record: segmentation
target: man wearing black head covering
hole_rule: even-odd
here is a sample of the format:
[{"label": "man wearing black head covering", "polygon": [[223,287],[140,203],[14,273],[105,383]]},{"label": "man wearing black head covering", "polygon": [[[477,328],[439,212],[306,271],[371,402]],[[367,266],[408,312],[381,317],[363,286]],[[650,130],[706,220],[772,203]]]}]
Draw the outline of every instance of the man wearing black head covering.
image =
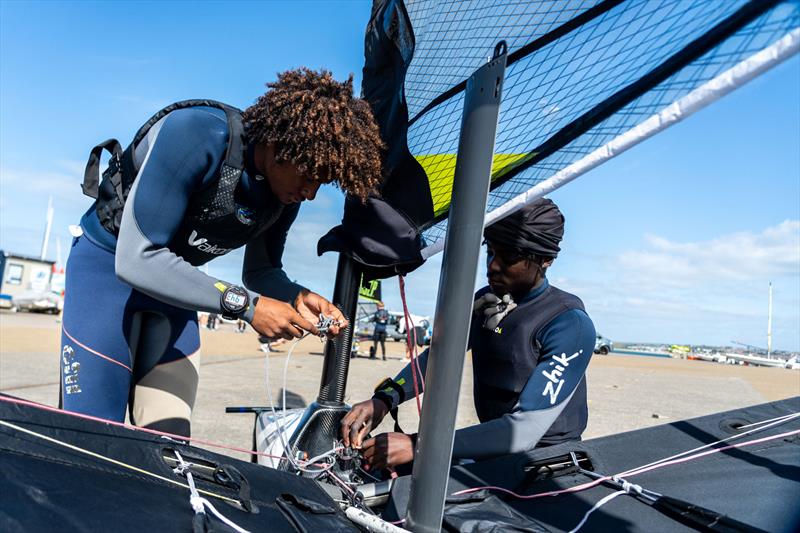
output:
[{"label": "man wearing black head covering", "polygon": [[[596,336],[594,327],[579,298],[550,285],[545,274],[559,253],[564,230],[564,216],[550,199],[540,199],[486,228],[488,286],[476,293],[470,336],[472,355],[475,408],[481,423],[455,431],[453,458],[480,460],[581,438],[588,419],[585,372],[592,355]],[[360,445],[364,436],[401,402],[413,397],[411,369],[409,365],[394,379],[381,384],[372,399],[355,405],[341,423],[345,445]],[[363,442],[364,455],[373,467],[396,466],[413,460],[413,435],[386,433]],[[424,373],[427,361],[427,350],[419,358]]]}]

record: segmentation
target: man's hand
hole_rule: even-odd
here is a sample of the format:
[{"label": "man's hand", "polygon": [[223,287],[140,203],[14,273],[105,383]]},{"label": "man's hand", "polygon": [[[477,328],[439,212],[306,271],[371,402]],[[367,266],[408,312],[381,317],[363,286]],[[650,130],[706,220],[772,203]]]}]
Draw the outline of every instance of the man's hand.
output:
[{"label": "man's hand", "polygon": [[341,421],[341,432],[344,446],[357,448],[361,447],[363,439],[371,430],[378,426],[388,412],[388,408],[384,402],[374,399],[370,399],[354,405]]},{"label": "man's hand", "polygon": [[307,320],[314,323],[319,322],[320,314],[324,314],[329,317],[333,317],[337,323],[332,325],[328,331],[328,337],[334,337],[339,334],[340,330],[349,323],[339,309],[326,299],[319,294],[306,290],[302,290],[295,300],[295,307],[300,315]]},{"label": "man's hand", "polygon": [[253,319],[251,325],[256,331],[270,339],[282,338],[289,340],[302,337],[304,330],[316,335],[318,331],[315,325],[300,314],[290,305],[282,301],[260,296],[257,302]]},{"label": "man's hand", "polygon": [[414,443],[412,437],[403,433],[392,432],[381,434],[364,442],[362,450],[362,454],[372,469],[377,470],[383,469],[389,467],[394,467],[411,462],[414,457]]}]

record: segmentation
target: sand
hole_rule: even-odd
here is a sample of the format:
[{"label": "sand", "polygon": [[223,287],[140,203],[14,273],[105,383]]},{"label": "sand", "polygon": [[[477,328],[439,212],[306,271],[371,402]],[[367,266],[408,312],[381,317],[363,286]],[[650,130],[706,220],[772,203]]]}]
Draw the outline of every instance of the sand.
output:
[{"label": "sand", "polygon": [[[723,365],[709,362],[613,354],[593,357],[587,376],[590,417],[585,439],[800,395],[800,372],[782,369]],[[226,406],[268,406],[265,389],[265,359],[252,329],[243,334],[235,333],[232,325],[224,324],[219,331],[201,330],[202,350],[201,380],[193,418],[193,433],[197,437],[248,449],[252,436],[252,415],[223,413]],[[53,316],[0,312],[0,392],[51,405],[57,404],[60,324]],[[317,338],[306,338],[298,345],[290,362],[286,388],[307,403],[316,399],[322,368],[322,344]],[[388,342],[389,360],[385,362],[361,357],[351,361],[346,401],[353,403],[368,398],[374,386],[386,376],[393,376],[402,366],[403,343]],[[466,357],[457,424],[460,428],[478,422],[472,404],[470,360]],[[269,362],[273,395],[282,389],[282,374],[287,345],[282,345],[280,353],[271,354]],[[408,402],[400,408],[400,421],[405,431],[415,431],[418,419],[414,402]],[[391,430],[389,420],[378,429]],[[242,454],[230,453],[244,459]]]}]

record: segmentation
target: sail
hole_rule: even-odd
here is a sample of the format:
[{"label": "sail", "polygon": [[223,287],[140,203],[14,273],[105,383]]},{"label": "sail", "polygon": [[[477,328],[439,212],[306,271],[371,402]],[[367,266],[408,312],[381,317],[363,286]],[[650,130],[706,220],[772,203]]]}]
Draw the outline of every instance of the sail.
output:
[{"label": "sail", "polygon": [[[649,0],[492,1],[424,0],[376,0],[365,40],[364,97],[372,104],[388,147],[386,162],[387,176],[378,199],[365,205],[348,200],[342,225],[333,231],[339,243],[321,242],[320,251],[336,249],[354,257],[363,264],[384,267],[383,274],[412,270],[424,260],[417,250],[427,249],[426,257],[441,249],[447,224],[466,79],[487,60],[496,44],[504,39],[509,50],[487,212],[494,212],[532,188],[589,155],[753,55],[800,28],[800,1],[750,0],[653,2]],[[390,221],[385,229],[380,221],[387,211]]]}]

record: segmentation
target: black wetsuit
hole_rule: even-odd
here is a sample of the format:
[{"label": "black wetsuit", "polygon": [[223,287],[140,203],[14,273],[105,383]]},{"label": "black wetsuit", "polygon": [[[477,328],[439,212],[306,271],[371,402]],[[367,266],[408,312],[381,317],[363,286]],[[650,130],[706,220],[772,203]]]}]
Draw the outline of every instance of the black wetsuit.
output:
[{"label": "black wetsuit", "polygon": [[[206,274],[196,267],[227,253],[247,237],[242,278],[252,300],[259,294],[291,302],[303,287],[291,282],[282,269],[281,258],[288,230],[298,214],[299,204],[283,206],[272,194],[267,181],[255,173],[251,158],[240,178],[221,171],[228,143],[228,124],[224,111],[209,106],[175,110],[154,125],[133,151],[138,173],[126,201],[118,237],[102,227],[93,204],[80,221],[83,235],[74,239],[67,272],[61,355],[63,405],[66,409],[119,421],[124,420],[128,403],[133,423],[187,434],[197,386],[200,345],[196,311],[222,314],[220,294],[230,283]],[[242,318],[252,320],[252,305]]]}]

